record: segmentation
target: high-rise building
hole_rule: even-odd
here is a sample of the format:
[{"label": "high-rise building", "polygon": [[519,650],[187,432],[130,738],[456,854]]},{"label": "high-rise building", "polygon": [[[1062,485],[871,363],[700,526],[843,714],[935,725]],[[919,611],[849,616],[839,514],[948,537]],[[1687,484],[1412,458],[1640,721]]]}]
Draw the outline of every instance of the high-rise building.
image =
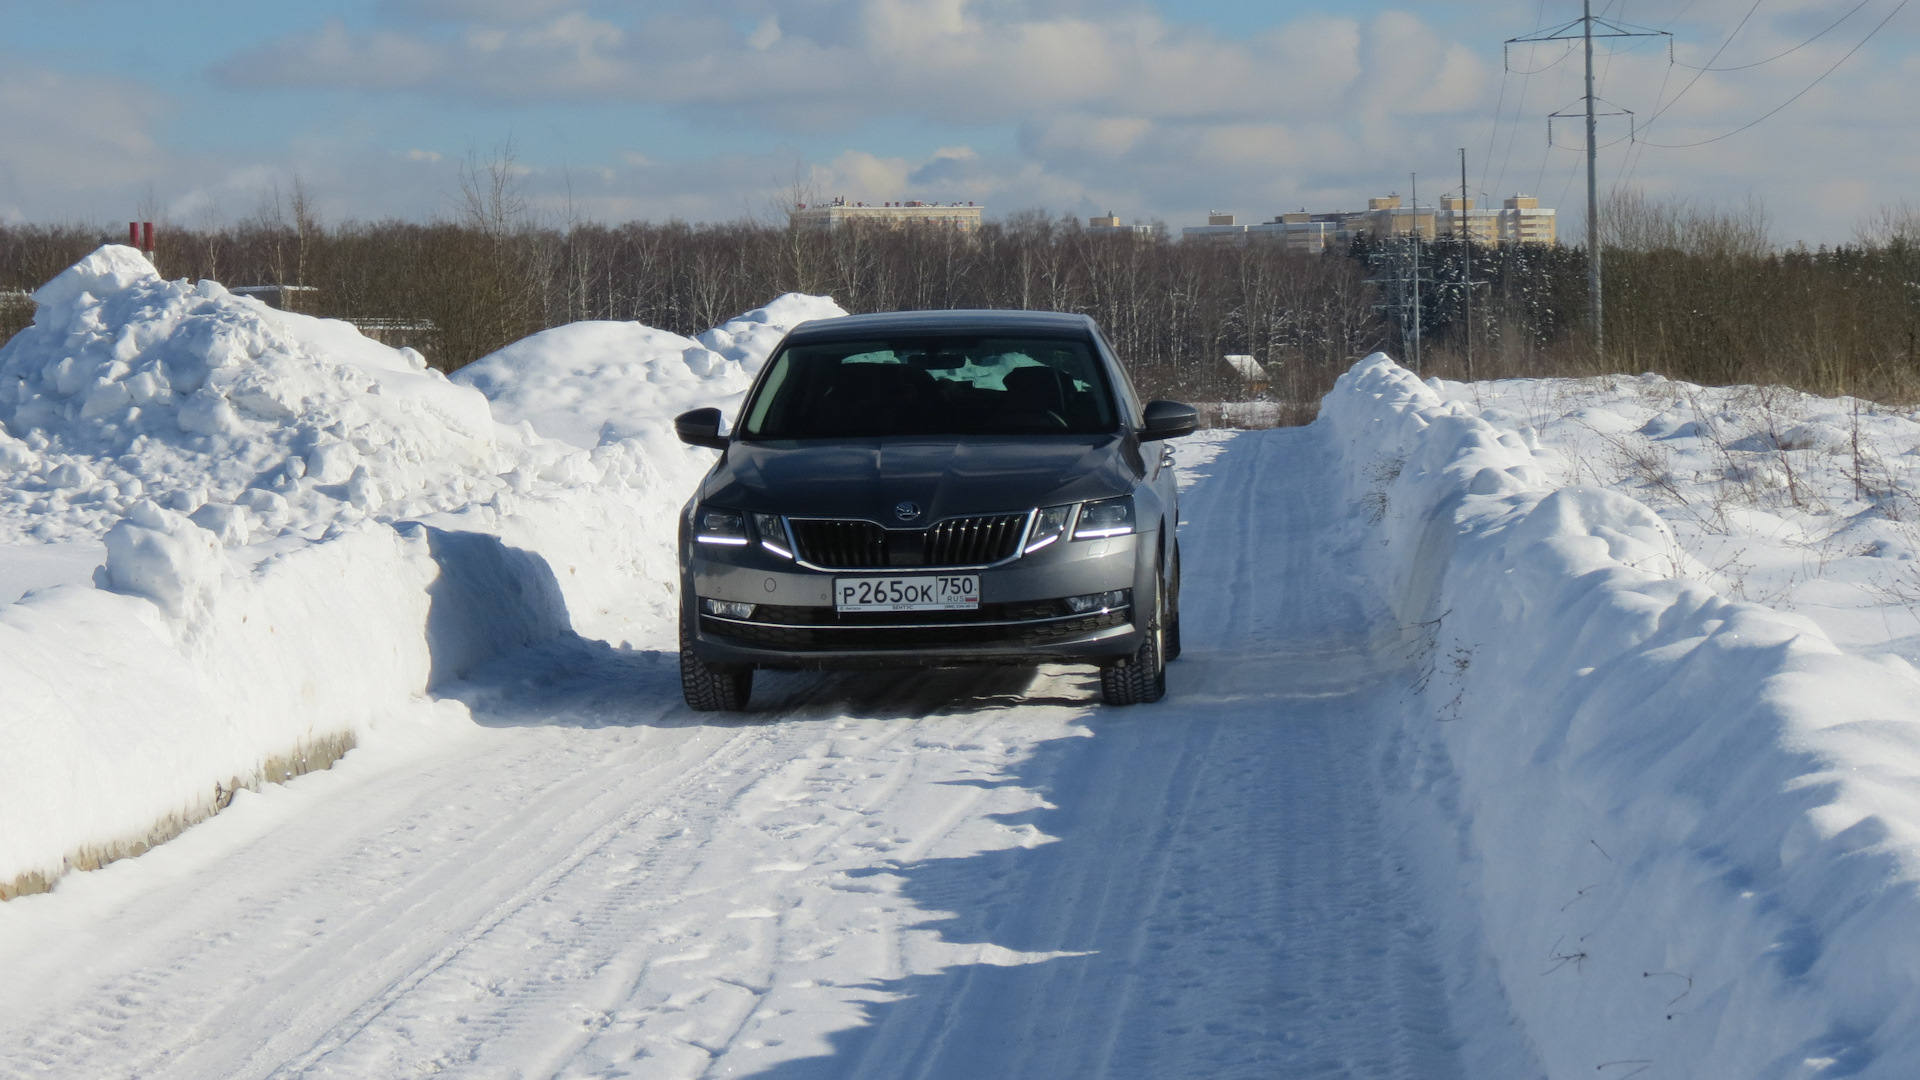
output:
[{"label": "high-rise building", "polygon": [[1500,238],[1500,216],[1498,212],[1476,208],[1472,198],[1463,199],[1454,195],[1442,195],[1436,225],[1436,232],[1439,237],[1455,238],[1463,233],[1477,243],[1496,243]]},{"label": "high-rise building", "polygon": [[1503,208],[1500,213],[1499,240],[1507,242],[1557,244],[1556,212],[1549,208],[1540,208],[1538,198],[1517,194],[1504,200]]}]

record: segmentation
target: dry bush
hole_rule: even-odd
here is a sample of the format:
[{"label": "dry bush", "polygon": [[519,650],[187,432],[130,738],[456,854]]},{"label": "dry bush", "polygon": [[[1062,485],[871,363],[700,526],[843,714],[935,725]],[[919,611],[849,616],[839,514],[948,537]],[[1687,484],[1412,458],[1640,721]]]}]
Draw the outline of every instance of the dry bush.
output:
[{"label": "dry bush", "polygon": [[[1402,326],[1381,311],[1381,247],[1358,241],[1351,249],[1307,257],[1264,245],[1230,248],[1087,234],[1076,219],[1021,211],[965,236],[935,228],[847,228],[821,233],[779,219],[712,224],[535,220],[509,147],[467,162],[451,221],[321,223],[303,186],[271,192],[254,213],[229,226],[211,212],[198,228],[161,227],[157,259],[169,277],[214,277],[231,285],[289,283],[317,286],[320,314],[434,327],[419,343],[435,364],[450,370],[537,329],[583,319],[631,320],[692,334],[789,290],[829,294],[852,312],[971,307],[1083,311],[1099,320],[1145,394],[1206,402],[1270,399],[1290,423],[1310,420],[1334,377],[1376,348],[1407,357]],[[1588,342],[1585,252],[1573,247],[1439,243],[1425,247],[1420,320],[1425,374],[1478,379],[1652,372],[1703,384],[1770,384],[1898,402],[1920,402],[1920,230],[1914,210],[1892,207],[1862,227],[1859,243],[1831,249],[1776,249],[1758,203],[1726,209],[1620,191],[1607,203],[1607,354],[1596,355]],[[89,226],[0,226],[0,289],[32,289],[117,232]],[[1257,395],[1220,360],[1227,353],[1252,354],[1272,375],[1271,386]]]}]

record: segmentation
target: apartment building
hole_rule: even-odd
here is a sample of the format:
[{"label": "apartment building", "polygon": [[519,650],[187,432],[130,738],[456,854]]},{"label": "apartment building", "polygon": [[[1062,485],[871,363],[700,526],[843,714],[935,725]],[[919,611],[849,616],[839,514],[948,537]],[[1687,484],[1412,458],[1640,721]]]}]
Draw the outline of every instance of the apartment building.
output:
[{"label": "apartment building", "polygon": [[1118,216],[1110,211],[1107,215],[1089,218],[1085,231],[1094,235],[1130,235],[1143,241],[1156,240],[1163,234],[1163,227],[1157,224],[1123,224]]},{"label": "apartment building", "polygon": [[1472,200],[1444,194],[1439,206],[1407,207],[1397,194],[1369,199],[1365,211],[1326,213],[1295,212],[1278,215],[1270,221],[1251,225],[1238,225],[1232,213],[1210,212],[1207,226],[1192,226],[1182,229],[1182,240],[1219,244],[1280,243],[1289,250],[1310,254],[1351,243],[1356,237],[1378,238],[1417,235],[1428,241],[1458,236],[1462,230],[1477,243],[1557,243],[1555,210],[1539,207],[1538,198],[1522,195],[1508,197],[1500,210],[1475,209]]},{"label": "apartment building", "polygon": [[1508,242],[1557,244],[1557,228],[1555,212],[1552,208],[1540,208],[1538,198],[1516,194],[1506,199],[1500,212],[1499,239]]},{"label": "apartment building", "polygon": [[830,203],[813,205],[801,204],[791,211],[790,221],[794,226],[829,231],[859,223],[894,229],[915,225],[944,228],[970,234],[980,229],[983,208],[972,203],[929,203],[916,200],[875,204],[848,201],[843,197],[835,197]]}]

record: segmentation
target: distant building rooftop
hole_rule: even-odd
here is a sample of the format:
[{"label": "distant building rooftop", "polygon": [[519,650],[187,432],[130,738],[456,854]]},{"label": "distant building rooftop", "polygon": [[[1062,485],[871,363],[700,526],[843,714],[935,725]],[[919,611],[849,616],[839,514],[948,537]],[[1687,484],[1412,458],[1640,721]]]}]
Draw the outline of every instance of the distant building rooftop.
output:
[{"label": "distant building rooftop", "polygon": [[1234,214],[1210,210],[1207,225],[1182,228],[1182,241],[1237,245],[1258,242],[1278,242],[1293,251],[1316,254],[1329,246],[1348,244],[1360,236],[1375,239],[1414,235],[1430,240],[1464,234],[1479,243],[1530,243],[1553,244],[1557,242],[1555,210],[1539,207],[1537,198],[1519,193],[1506,199],[1499,210],[1475,209],[1472,200],[1442,194],[1440,205],[1405,206],[1398,194],[1369,198],[1367,210],[1326,213],[1291,212],[1278,215],[1271,221],[1253,225],[1239,225]]},{"label": "distant building rooftop", "polygon": [[970,202],[932,203],[915,200],[870,204],[837,197],[825,204],[799,204],[791,211],[790,220],[793,225],[828,231],[858,223],[894,228],[919,225],[951,229],[965,233],[977,231],[981,224],[983,208]]}]

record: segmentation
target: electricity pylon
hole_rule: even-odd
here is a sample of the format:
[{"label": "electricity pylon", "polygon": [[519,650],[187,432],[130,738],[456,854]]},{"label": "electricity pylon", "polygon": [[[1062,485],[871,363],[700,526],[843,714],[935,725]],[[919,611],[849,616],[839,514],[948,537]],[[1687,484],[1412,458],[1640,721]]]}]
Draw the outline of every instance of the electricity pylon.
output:
[{"label": "electricity pylon", "polygon": [[[1583,40],[1585,56],[1585,92],[1583,96],[1587,163],[1587,239],[1589,250],[1589,296],[1596,357],[1604,356],[1603,303],[1601,280],[1601,245],[1598,219],[1596,115],[1630,115],[1624,111],[1596,114],[1597,99],[1594,92],[1593,44],[1594,38],[1667,37],[1671,48],[1672,34],[1596,18],[1591,11],[1591,0],[1583,0],[1583,17],[1543,33],[1506,40],[1506,45],[1561,40]],[[1548,135],[1551,141],[1551,116]]]}]

